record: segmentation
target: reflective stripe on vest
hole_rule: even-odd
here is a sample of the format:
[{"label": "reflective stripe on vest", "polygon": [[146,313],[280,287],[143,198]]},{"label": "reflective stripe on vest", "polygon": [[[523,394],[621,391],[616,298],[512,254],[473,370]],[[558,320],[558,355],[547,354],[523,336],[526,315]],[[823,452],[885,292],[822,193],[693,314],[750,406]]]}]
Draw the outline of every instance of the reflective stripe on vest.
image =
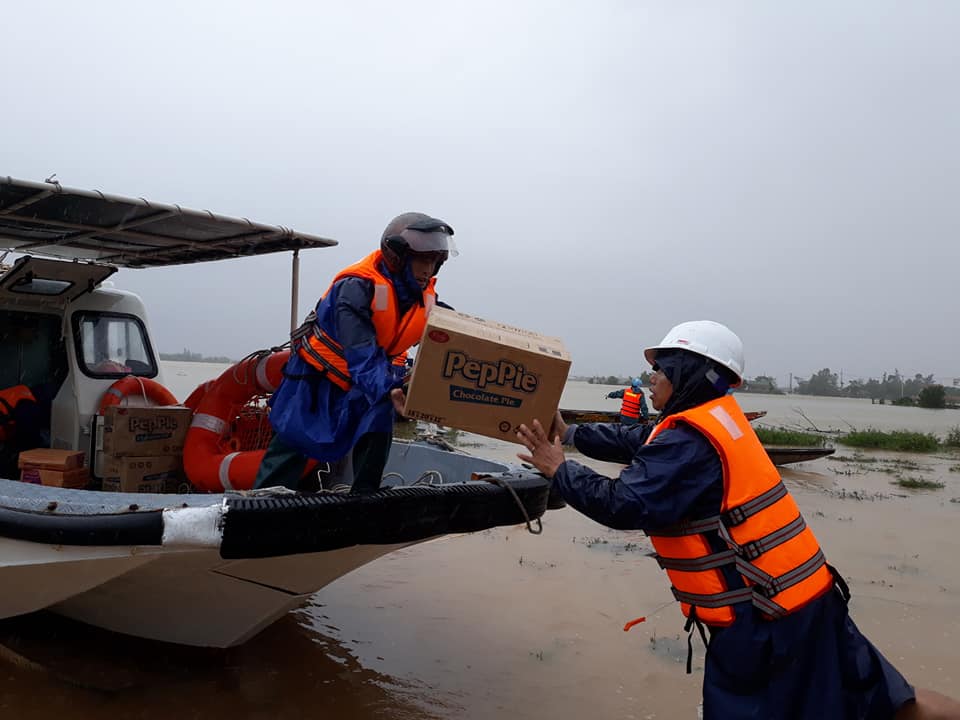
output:
[{"label": "reflective stripe on vest", "polygon": [[[722,461],[724,489],[720,515],[686,522],[649,532],[661,566],[667,571],[684,615],[689,617],[695,605],[697,619],[714,626],[730,625],[734,619],[733,604],[750,601],[770,618],[778,618],[797,610],[829,590],[834,582],[820,547],[733,396],[724,397],[668,417],[656,427],[647,440],[683,421],[707,436]],[[735,566],[747,587],[730,589],[720,569],[727,565]],[[718,532],[728,549],[714,553],[705,533]]]},{"label": "reflective stripe on vest", "polygon": [[640,410],[641,406],[640,403],[641,395],[630,388],[626,388],[624,392],[620,413],[623,416],[635,419],[639,419],[641,414]]},{"label": "reflective stripe on vest", "polygon": [[[436,302],[435,278],[431,278],[429,285],[423,292],[423,304],[415,304],[400,318],[396,293],[391,281],[377,268],[382,261],[382,253],[378,250],[357,263],[342,270],[333,280],[321,300],[325,301],[335,283],[346,277],[358,277],[370,280],[375,284],[371,304],[372,318],[378,346],[391,358],[406,352],[410,347],[419,342],[426,324],[427,316]],[[341,344],[319,327],[316,312],[309,314],[306,322],[293,335],[296,349],[302,358],[315,369],[325,373],[329,379],[344,390],[350,390],[352,380]]]}]

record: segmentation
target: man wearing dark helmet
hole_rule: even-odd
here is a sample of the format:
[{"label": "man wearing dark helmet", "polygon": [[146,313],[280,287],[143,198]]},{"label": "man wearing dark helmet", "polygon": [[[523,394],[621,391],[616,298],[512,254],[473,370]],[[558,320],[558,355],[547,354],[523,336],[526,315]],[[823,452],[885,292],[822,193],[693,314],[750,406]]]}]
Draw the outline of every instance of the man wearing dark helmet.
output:
[{"label": "man wearing dark helmet", "polygon": [[314,460],[332,462],[344,459],[352,463],[352,493],[372,492],[378,489],[391,444],[395,412],[402,412],[405,399],[403,388],[405,366],[393,362],[420,340],[429,310],[437,303],[436,274],[447,259],[456,254],[450,224],[422,213],[409,212],[392,219],[381,236],[380,249],[338,273],[306,321],[292,335],[291,355],[280,386],[271,399],[270,419],[275,435],[262,462],[254,487],[281,485],[297,490]]}]

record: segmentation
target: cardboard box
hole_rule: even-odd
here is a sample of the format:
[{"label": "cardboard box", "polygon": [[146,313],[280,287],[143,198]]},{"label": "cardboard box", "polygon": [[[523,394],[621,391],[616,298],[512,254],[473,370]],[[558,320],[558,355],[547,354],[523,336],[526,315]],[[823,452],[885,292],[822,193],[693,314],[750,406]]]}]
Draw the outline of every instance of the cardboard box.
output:
[{"label": "cardboard box", "polygon": [[67,488],[83,488],[88,485],[90,478],[89,470],[85,466],[68,470],[58,470],[48,469],[32,466],[28,466],[21,469],[20,480],[24,482]]},{"label": "cardboard box", "polygon": [[405,408],[406,416],[517,443],[515,433],[521,423],[530,424],[535,417],[549,429],[555,415],[571,364],[569,355],[559,339],[438,307],[431,311],[416,357]]},{"label": "cardboard box", "polygon": [[163,493],[172,485],[178,484],[182,478],[182,460],[180,456],[113,456],[104,458],[104,473],[102,479],[102,487],[103,491],[142,493]]},{"label": "cardboard box", "polygon": [[75,470],[84,466],[84,452],[60,449],[42,448],[37,448],[20,452],[18,458],[18,466],[21,470],[26,468],[33,469],[43,469],[59,471]]},{"label": "cardboard box", "polygon": [[157,456],[178,454],[182,452],[185,438],[192,418],[192,410],[183,406],[137,407],[111,406],[106,409],[102,417],[98,417],[98,432],[97,449],[110,456]]}]

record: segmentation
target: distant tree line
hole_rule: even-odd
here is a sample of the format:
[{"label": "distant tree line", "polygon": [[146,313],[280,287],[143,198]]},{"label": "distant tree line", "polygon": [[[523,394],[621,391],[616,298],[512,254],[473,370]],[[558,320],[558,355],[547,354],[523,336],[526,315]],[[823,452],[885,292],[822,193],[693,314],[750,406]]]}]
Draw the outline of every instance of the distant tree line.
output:
[{"label": "distant tree line", "polygon": [[[825,368],[811,375],[809,379],[796,378],[796,386],[792,392],[799,394],[834,397],[867,398],[874,402],[902,405],[916,405],[927,408],[942,408],[960,405],[960,388],[944,386],[935,382],[933,375],[916,374],[909,379],[898,372],[884,373],[881,379],[853,380],[841,385],[838,374]],[[762,375],[746,379],[737,392],[772,394],[785,394],[772,376]],[[608,375],[571,378],[593,384],[612,385],[629,385],[633,377]],[[645,371],[639,375],[644,385],[649,385],[649,373]]]},{"label": "distant tree line", "polygon": [[[799,394],[834,397],[869,398],[873,402],[912,405],[929,408],[942,408],[960,403],[960,388],[947,388],[935,381],[933,375],[915,374],[913,378],[908,378],[896,371],[892,373],[884,373],[880,379],[875,378],[851,380],[844,385],[839,381],[838,374],[833,372],[827,367],[813,374],[807,379],[797,378],[797,385],[794,391]],[[771,378],[762,377],[749,382],[750,387],[754,388],[754,382],[761,379],[776,388],[776,382]],[[754,393],[768,391],[754,389]]]},{"label": "distant tree line", "polygon": [[584,381],[590,384],[613,385],[619,385],[626,386],[631,384],[633,378],[639,377],[644,386],[648,385],[650,373],[647,370],[638,375],[628,376],[615,376],[611,375],[605,376],[585,376],[571,377],[571,380],[575,380]]},{"label": "distant tree line", "polygon": [[160,360],[175,361],[203,362],[216,363],[233,363],[234,359],[224,356],[205,356],[199,353],[192,352],[185,348],[181,353],[159,353]]},{"label": "distant tree line", "polygon": [[737,388],[737,392],[773,394],[786,394],[778,386],[776,381],[773,377],[761,375],[753,378],[749,378],[745,379],[741,387]]}]

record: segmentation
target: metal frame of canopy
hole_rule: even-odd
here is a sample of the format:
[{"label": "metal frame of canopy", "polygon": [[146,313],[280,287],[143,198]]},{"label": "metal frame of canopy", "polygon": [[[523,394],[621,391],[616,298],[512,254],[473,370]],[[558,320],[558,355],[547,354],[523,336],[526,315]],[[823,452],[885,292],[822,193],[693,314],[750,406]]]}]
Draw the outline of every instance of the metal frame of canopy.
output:
[{"label": "metal frame of canopy", "polygon": [[55,180],[39,183],[9,177],[0,177],[0,250],[109,264],[130,268],[160,267],[259,255],[289,250],[293,253],[291,291],[291,329],[296,328],[299,279],[299,253],[301,249],[336,246],[336,240],[295,231],[285,227],[255,223],[245,218],[234,218],[150,201],[64,187]]}]

